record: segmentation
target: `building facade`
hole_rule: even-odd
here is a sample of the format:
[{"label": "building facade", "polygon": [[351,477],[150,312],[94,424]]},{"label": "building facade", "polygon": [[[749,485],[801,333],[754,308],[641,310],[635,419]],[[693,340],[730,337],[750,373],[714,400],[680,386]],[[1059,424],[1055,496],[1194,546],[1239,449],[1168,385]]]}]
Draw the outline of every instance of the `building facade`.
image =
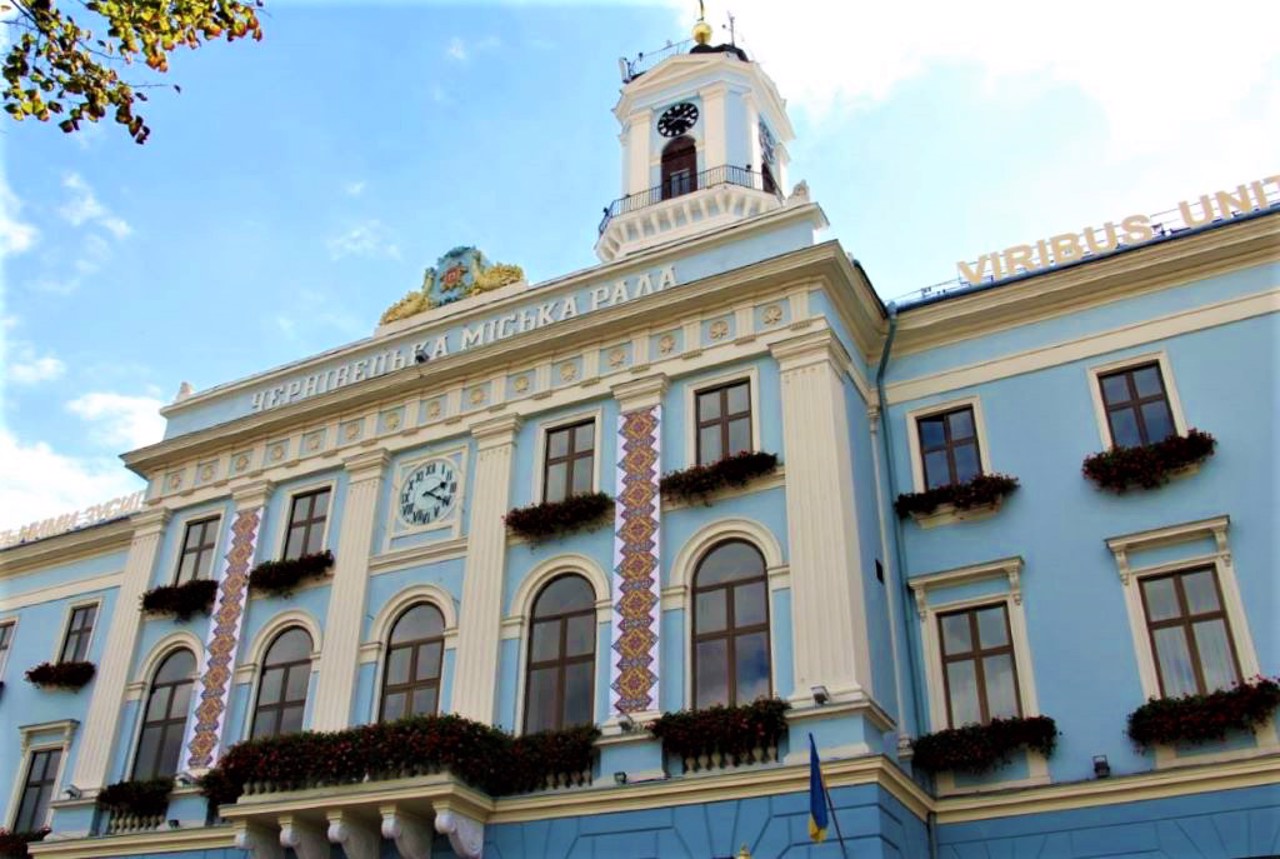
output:
[{"label": "building facade", "polygon": [[[1279,672],[1275,474],[1276,329],[1280,297],[1280,176],[1207,199],[1179,227],[1108,247],[1034,270],[886,307],[859,264],[836,242],[815,240],[826,219],[802,183],[788,192],[790,125],[774,83],[744,52],[700,38],[694,49],[627,73],[620,102],[622,193],[600,223],[599,266],[537,285],[468,247],[451,250],[366,340],[176,400],[168,409],[165,440],[124,457],[149,484],[142,510],[58,535],[37,529],[0,552],[0,781],[11,785],[3,825],[14,831],[52,830],[29,850],[36,857],[645,857],[794,856],[1263,856],[1280,853],[1280,744],[1261,678]],[[589,772],[500,796],[447,772],[371,772],[353,783],[248,784],[236,802],[209,803],[196,782],[238,744],[305,732],[337,732],[420,714],[450,714],[518,736],[597,725]],[[760,700],[785,700],[787,733],[749,754],[678,755],[645,728],[664,714]],[[1198,743],[1162,735],[1139,746],[1125,731],[1145,701],[1199,694],[1212,720],[1215,690],[1245,690],[1264,714]],[[1051,739],[1019,739],[986,767],[951,766],[974,736],[951,729],[1043,726]],[[820,754],[840,839],[809,840],[809,736]],[[108,784],[177,776],[158,812],[99,807]],[[189,618],[139,609],[145,593],[208,581]],[[1117,448],[1141,453],[1129,491],[1108,491],[1127,461],[1085,458]],[[40,685],[22,673],[47,661]]]}]

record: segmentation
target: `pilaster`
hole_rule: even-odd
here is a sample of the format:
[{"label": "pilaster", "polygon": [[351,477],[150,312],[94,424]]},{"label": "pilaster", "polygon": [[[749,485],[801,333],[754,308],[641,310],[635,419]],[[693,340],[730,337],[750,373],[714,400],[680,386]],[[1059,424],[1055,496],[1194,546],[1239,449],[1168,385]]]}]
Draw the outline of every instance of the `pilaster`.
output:
[{"label": "pilaster", "polygon": [[[727,144],[727,101],[728,87],[724,83],[703,89],[699,93],[703,105],[704,162],[700,169],[708,169],[728,163]],[[748,130],[754,137],[754,129]]]},{"label": "pilaster", "polygon": [[386,451],[378,450],[358,454],[343,461],[349,477],[325,625],[325,634],[320,662],[316,699],[312,715],[312,728],[316,730],[339,730],[349,727],[357,673],[362,622],[365,615],[366,585],[376,510],[385,471],[390,458]]},{"label": "pilaster", "polygon": [[503,517],[509,508],[512,462],[520,419],[514,415],[504,415],[476,425],[472,431],[477,443],[475,474],[472,489],[468,544],[459,621],[452,709],[462,716],[488,724],[494,722],[506,543]]},{"label": "pilaster", "polygon": [[631,114],[629,118],[629,137],[626,143],[623,182],[623,196],[644,191],[652,185],[650,169],[651,154],[650,150],[652,111],[647,108]]},{"label": "pilaster", "polygon": [[81,743],[74,773],[70,783],[84,790],[95,790],[105,784],[115,740],[120,735],[119,722],[128,674],[140,627],[139,600],[149,584],[161,539],[170,515],[169,510],[155,509],[136,514],[133,518],[134,531],[104,649],[106,655],[96,671],[93,696],[86,717],[87,735]]},{"label": "pilaster", "polygon": [[869,650],[850,439],[841,374],[841,348],[833,333],[823,328],[773,345],[781,373],[786,498],[794,617],[806,619],[795,625],[795,700],[811,700],[810,687],[826,685],[833,703],[860,700],[872,694]]}]

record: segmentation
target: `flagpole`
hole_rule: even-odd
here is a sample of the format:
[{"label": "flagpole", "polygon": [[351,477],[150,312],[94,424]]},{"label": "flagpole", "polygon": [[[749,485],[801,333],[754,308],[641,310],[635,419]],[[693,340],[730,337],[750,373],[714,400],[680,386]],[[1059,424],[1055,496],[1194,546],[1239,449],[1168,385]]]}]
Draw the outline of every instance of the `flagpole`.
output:
[{"label": "flagpole", "polygon": [[842,855],[847,857],[847,853],[843,837],[832,799],[831,794],[829,789],[825,787],[824,781],[824,791],[833,824],[836,831],[838,842],[840,843]]}]

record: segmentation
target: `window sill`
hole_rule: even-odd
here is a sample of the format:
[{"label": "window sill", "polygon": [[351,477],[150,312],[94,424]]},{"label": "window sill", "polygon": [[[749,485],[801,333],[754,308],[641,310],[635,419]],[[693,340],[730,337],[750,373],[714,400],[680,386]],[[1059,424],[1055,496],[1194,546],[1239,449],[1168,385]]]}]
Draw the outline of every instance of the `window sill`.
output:
[{"label": "window sill", "polygon": [[785,466],[780,463],[772,473],[752,479],[746,485],[735,487],[725,487],[708,494],[705,498],[672,500],[662,499],[661,508],[662,513],[689,508],[710,506],[718,502],[785,486]]},{"label": "window sill", "polygon": [[927,529],[964,522],[982,521],[991,517],[998,513],[1003,504],[1003,497],[993,503],[961,509],[950,503],[940,505],[932,512],[927,514],[911,513],[911,518],[923,529]]}]

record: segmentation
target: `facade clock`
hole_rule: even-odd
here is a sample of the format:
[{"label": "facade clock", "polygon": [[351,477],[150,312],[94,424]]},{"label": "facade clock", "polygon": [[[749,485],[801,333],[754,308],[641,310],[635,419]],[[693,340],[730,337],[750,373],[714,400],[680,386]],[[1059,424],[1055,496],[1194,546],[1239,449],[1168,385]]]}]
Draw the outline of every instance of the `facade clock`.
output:
[{"label": "facade clock", "polygon": [[763,161],[768,164],[773,164],[775,161],[775,151],[776,141],[768,127],[764,122],[759,122],[759,140]]},{"label": "facade clock", "polygon": [[693,104],[686,101],[669,107],[660,117],[657,126],[659,132],[662,136],[670,138],[682,135],[695,125],[699,116],[698,108]]},{"label": "facade clock", "polygon": [[411,526],[428,526],[445,518],[455,509],[458,492],[458,479],[453,463],[446,459],[433,459],[414,469],[404,480],[398,499],[399,515],[403,522]]}]

